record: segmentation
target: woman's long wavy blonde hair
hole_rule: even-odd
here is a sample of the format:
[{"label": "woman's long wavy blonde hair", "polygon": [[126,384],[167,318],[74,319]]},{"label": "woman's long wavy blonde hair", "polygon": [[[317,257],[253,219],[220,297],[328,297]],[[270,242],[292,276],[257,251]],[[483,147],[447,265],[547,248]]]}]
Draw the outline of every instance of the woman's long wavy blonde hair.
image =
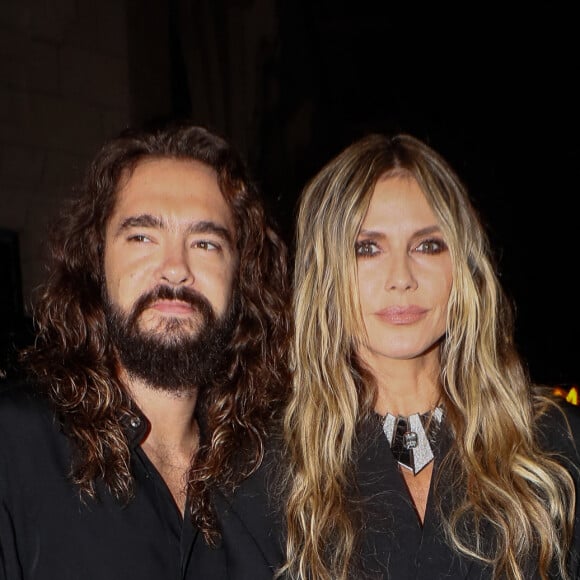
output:
[{"label": "woman's long wavy blonde hair", "polygon": [[[372,377],[356,356],[365,332],[359,305],[355,242],[378,178],[396,173],[411,176],[419,183],[439,221],[453,260],[453,285],[449,302],[447,332],[440,350],[441,377],[447,424],[453,439],[453,450],[445,459],[446,482],[454,491],[452,511],[442,514],[449,544],[457,551],[493,566],[494,578],[524,579],[526,566],[535,565],[543,579],[555,569],[566,579],[566,560],[571,539],[575,501],[573,480],[564,467],[540,448],[535,427],[538,417],[545,412],[549,401],[534,390],[514,344],[512,308],[497,279],[486,233],[461,181],[447,163],[427,145],[409,135],[370,135],[351,145],[330,162],[310,181],[302,194],[297,222],[294,282],[295,333],[292,346],[293,392],[283,423],[290,462],[286,477],[287,561],[280,573],[296,579],[321,580],[357,577],[355,557],[359,529],[350,505],[350,491],[354,485],[354,455],[358,424],[373,411],[376,388]],[[483,528],[496,530],[492,542],[480,535]]]}]

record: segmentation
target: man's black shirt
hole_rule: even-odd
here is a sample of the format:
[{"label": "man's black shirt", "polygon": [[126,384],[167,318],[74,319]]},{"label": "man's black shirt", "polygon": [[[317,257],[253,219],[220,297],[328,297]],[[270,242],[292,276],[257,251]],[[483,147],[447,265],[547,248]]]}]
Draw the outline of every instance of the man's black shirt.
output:
[{"label": "man's black shirt", "polygon": [[131,468],[135,481],[135,497],[125,504],[114,498],[99,480],[96,485],[97,499],[81,498],[78,487],[69,481],[73,449],[57,418],[44,399],[32,392],[27,386],[0,390],[0,580],[176,580],[186,577],[189,559],[197,534],[189,520],[180,513],[167,486],[139,445],[150,425],[145,417],[138,415],[127,421],[126,430],[131,450]]}]

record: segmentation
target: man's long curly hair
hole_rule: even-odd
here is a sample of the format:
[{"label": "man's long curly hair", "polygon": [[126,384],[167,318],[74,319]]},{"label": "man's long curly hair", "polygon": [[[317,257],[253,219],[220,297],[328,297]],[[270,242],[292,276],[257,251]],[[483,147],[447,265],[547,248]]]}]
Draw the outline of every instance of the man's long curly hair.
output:
[{"label": "man's long curly hair", "polygon": [[77,196],[69,204],[51,231],[49,273],[35,306],[36,344],[23,352],[22,361],[39,382],[53,404],[75,446],[76,454],[71,475],[83,496],[95,497],[95,482],[100,478],[112,494],[122,501],[129,501],[134,491],[130,463],[130,452],[123,425],[135,405],[118,378],[115,352],[109,336],[104,307],[104,267],[105,229],[114,209],[120,185],[142,160],[160,158],[195,160],[215,169],[220,189],[234,217],[238,265],[234,281],[236,326],[226,350],[226,370],[212,385],[206,385],[199,394],[197,412],[202,431],[199,451],[191,467],[188,485],[192,518],[210,542],[216,540],[218,531],[209,496],[214,485],[231,489],[259,466],[263,453],[263,441],[268,425],[282,405],[287,388],[286,351],[288,328],[287,248],[266,215],[263,204],[240,156],[226,141],[202,127],[176,122],[152,129],[127,130],[103,146],[90,165]]}]

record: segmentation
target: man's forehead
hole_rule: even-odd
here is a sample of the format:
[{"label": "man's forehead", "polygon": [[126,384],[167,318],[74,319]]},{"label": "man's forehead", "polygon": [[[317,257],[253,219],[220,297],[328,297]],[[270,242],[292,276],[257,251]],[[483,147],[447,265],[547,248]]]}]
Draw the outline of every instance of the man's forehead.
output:
[{"label": "man's forehead", "polygon": [[231,205],[221,189],[216,171],[210,166],[195,160],[187,160],[155,157],[142,160],[131,169],[126,169],[119,181],[113,210],[113,214],[126,213],[148,213],[160,217],[164,215],[187,215],[188,211],[201,214],[201,219],[215,219],[220,216],[227,224],[229,229],[233,230],[234,217]]},{"label": "man's forehead", "polygon": [[116,189],[117,193],[123,190],[136,173],[141,173],[144,169],[157,170],[161,167],[189,167],[203,174],[207,175],[209,179],[214,179],[221,193],[220,181],[218,173],[212,166],[200,160],[192,158],[181,158],[177,157],[152,155],[143,157],[121,170],[117,183]]},{"label": "man's forehead", "polygon": [[199,161],[168,158],[149,158],[139,162],[133,167],[124,171],[119,180],[116,190],[116,196],[115,205],[122,203],[130,197],[131,201],[138,201],[159,196],[169,202],[176,202],[179,194],[190,200],[205,201],[227,210],[231,212],[230,205],[220,186],[217,172],[211,167]]}]

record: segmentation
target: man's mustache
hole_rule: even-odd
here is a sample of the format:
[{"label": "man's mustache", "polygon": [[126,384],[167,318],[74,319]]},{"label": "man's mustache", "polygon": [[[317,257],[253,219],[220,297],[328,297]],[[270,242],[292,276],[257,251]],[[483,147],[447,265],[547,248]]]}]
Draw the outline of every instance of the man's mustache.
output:
[{"label": "man's mustache", "polygon": [[187,303],[195,309],[199,310],[210,322],[215,320],[216,316],[211,304],[205,296],[193,289],[184,287],[174,288],[169,286],[161,285],[142,295],[137,301],[133,307],[130,318],[131,322],[135,322],[136,320],[146,309],[159,300],[178,300]]}]

